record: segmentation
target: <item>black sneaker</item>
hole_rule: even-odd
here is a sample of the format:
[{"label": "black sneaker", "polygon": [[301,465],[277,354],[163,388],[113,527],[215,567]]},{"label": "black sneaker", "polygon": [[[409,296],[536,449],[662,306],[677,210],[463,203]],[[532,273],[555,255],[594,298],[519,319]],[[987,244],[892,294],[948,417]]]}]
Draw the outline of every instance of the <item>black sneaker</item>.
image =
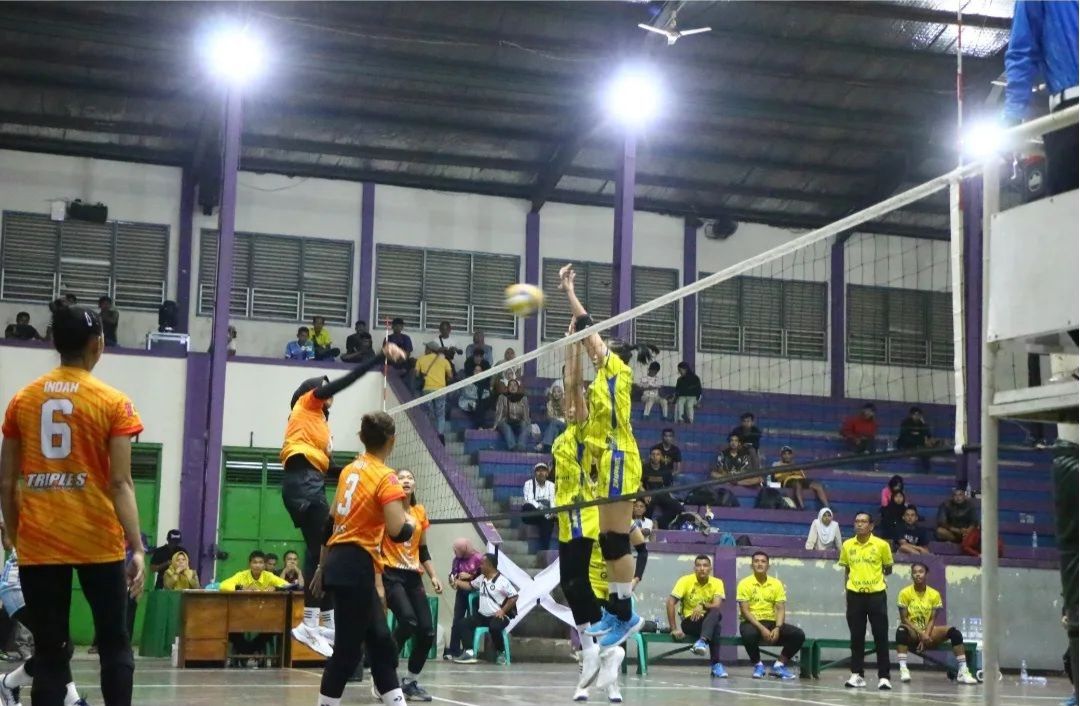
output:
[{"label": "black sneaker", "polygon": [[428,702],[432,701],[432,696],[415,681],[410,681],[402,684],[402,691],[407,701],[415,701]]}]

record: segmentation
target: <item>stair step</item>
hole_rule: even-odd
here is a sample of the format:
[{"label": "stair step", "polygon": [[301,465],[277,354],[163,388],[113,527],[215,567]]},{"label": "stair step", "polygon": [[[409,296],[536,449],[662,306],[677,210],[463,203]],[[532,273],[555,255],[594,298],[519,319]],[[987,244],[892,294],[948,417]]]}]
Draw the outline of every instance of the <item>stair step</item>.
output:
[{"label": "stair step", "polygon": [[[568,653],[569,626],[539,606],[534,608],[515,628],[512,637],[532,638],[562,639],[564,643],[564,654]],[[517,647],[516,641],[512,647],[516,659]]]}]

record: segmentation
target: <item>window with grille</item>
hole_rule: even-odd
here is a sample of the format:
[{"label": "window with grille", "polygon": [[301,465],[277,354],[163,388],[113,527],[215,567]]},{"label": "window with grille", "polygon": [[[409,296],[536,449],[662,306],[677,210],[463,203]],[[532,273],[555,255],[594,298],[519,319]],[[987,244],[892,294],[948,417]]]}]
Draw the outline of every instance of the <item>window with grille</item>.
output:
[{"label": "window with grille", "polygon": [[[230,301],[231,317],[294,322],[309,321],[316,316],[323,316],[328,324],[349,325],[353,272],[353,243],[346,241],[251,233],[236,233],[233,256],[233,282]],[[200,243],[198,310],[199,315],[213,315],[219,234],[216,230],[202,229]]]},{"label": "window with grille", "polygon": [[879,364],[912,367],[933,367],[950,368],[953,364],[952,303],[950,293],[907,289],[850,285],[847,289],[847,358],[849,362]]},{"label": "window with grille", "polygon": [[94,302],[102,295],[111,295],[117,308],[132,310],[157,310],[165,299],[168,268],[169,227],[164,225],[111,221],[102,224],[76,220],[54,221],[46,214],[5,211],[0,236],[0,300],[46,303],[63,292],[71,292],[81,299]]},{"label": "window with grille", "polygon": [[[710,353],[722,353],[824,360],[826,356],[827,322],[827,295],[825,283],[818,282],[750,277],[734,277],[702,291],[698,296],[698,338],[700,351]],[[700,277],[706,277],[709,273],[700,273]]]},{"label": "window with grille", "polygon": [[505,288],[519,281],[520,260],[518,256],[408,247],[379,243],[376,250],[376,321],[381,323],[388,319],[403,318],[409,327],[417,327],[421,330],[436,330],[441,321],[448,321],[458,331],[482,330],[488,335],[501,338],[517,338],[517,318],[503,306]]}]

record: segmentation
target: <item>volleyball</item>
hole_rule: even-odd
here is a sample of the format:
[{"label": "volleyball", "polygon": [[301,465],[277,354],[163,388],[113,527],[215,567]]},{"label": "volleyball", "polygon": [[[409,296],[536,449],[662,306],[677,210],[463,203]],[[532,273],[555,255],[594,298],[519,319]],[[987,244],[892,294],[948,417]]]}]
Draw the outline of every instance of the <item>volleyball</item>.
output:
[{"label": "volleyball", "polygon": [[538,286],[524,283],[517,283],[508,286],[505,290],[505,307],[517,316],[528,316],[533,314],[543,306],[544,298],[543,292]]}]

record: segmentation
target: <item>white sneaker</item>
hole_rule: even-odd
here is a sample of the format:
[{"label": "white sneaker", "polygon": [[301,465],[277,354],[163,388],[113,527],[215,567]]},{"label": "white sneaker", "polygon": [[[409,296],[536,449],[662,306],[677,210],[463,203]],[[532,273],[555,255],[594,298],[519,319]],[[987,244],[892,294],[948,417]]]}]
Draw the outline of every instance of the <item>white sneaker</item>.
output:
[{"label": "white sneaker", "polygon": [[325,657],[330,657],[333,653],[333,648],[320,633],[318,628],[314,628],[302,623],[292,629],[292,635],[297,640],[319,654]]},{"label": "white sneaker", "polygon": [[601,655],[599,647],[594,644],[588,648],[583,648],[581,652],[581,672],[577,687],[577,691],[587,690],[596,680],[601,667]]},{"label": "white sneaker", "polygon": [[883,678],[879,678],[878,685],[877,689],[883,691],[892,690],[892,686],[890,680],[887,678],[881,677]]},{"label": "white sneaker", "polygon": [[588,700],[589,692],[587,688],[577,688],[573,696],[573,702],[587,702]]},{"label": "white sneaker", "polygon": [[848,680],[845,682],[844,686],[848,688],[865,688],[866,684],[865,679],[861,676],[855,673],[852,673]]},{"label": "white sneaker", "polygon": [[329,645],[334,646],[336,634],[336,629],[323,626],[319,626],[317,630],[319,634]]},{"label": "white sneaker", "polygon": [[375,702],[382,703],[381,695],[377,689],[373,681],[371,688],[371,694]]},{"label": "white sneaker", "polygon": [[974,685],[979,683],[977,679],[971,674],[967,666],[965,666],[959,669],[956,680],[958,684]]},{"label": "white sneaker", "polygon": [[3,679],[8,675],[3,673],[0,677],[0,706],[21,706],[20,697],[20,687],[9,687],[5,685]]},{"label": "white sneaker", "polygon": [[622,703],[623,699],[619,687],[617,683],[614,683],[608,686],[607,691],[608,699],[610,703]]},{"label": "white sneaker", "polygon": [[609,689],[613,685],[617,686],[620,668],[623,662],[625,655],[625,650],[621,647],[615,647],[604,651],[600,654],[601,666],[598,677],[596,682],[596,686],[601,689]]},{"label": "white sneaker", "polygon": [[909,668],[906,664],[901,664],[899,668],[900,680],[903,683],[907,683],[911,681],[911,676]]}]

